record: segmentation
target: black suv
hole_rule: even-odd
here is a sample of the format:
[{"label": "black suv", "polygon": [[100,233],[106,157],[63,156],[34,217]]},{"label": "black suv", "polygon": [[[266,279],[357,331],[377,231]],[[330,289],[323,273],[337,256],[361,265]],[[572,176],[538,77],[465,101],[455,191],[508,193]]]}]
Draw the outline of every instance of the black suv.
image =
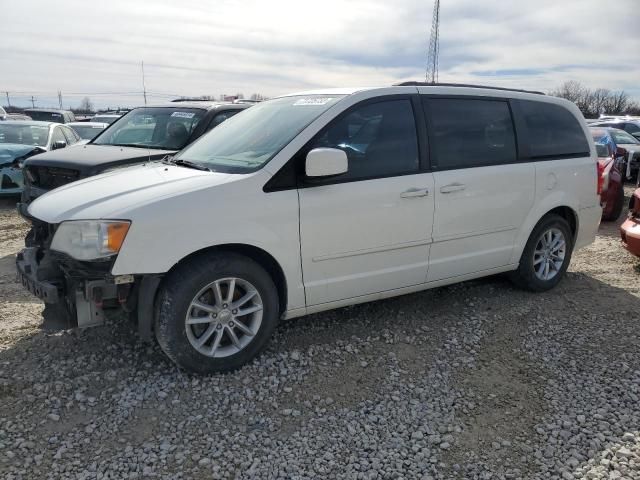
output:
[{"label": "black suv", "polygon": [[70,123],[76,121],[74,113],[68,110],[36,108],[32,108],[30,109],[25,109],[24,113],[36,121],[45,121],[57,123]]},{"label": "black suv", "polygon": [[140,107],[134,109],[116,121],[86,145],[44,153],[29,158],[24,165],[24,188],[21,202],[18,206],[20,213],[27,217],[26,205],[34,199],[50,190],[80,179],[92,176],[121,166],[161,159],[180,150],[199,137],[235,114],[251,106],[250,104],[230,104],[210,102],[183,102],[156,106]]}]

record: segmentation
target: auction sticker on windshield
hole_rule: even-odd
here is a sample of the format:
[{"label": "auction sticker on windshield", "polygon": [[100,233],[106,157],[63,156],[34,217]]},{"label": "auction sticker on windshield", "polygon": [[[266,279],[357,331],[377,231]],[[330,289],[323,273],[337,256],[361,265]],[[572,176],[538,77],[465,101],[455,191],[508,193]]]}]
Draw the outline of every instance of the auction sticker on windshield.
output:
[{"label": "auction sticker on windshield", "polygon": [[171,117],[183,118],[190,119],[194,117],[195,115],[195,113],[191,112],[182,112],[176,111],[178,112],[173,112],[171,115]]},{"label": "auction sticker on windshield", "polygon": [[319,106],[324,105],[333,100],[333,97],[319,97],[321,98],[314,97],[309,98],[302,98],[293,103],[293,106]]}]

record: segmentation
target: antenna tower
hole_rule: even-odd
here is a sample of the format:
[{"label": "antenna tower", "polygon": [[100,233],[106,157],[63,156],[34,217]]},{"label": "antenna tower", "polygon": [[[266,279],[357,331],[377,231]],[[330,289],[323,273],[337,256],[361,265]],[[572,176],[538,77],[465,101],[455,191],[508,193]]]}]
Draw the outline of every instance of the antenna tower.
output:
[{"label": "antenna tower", "polygon": [[428,83],[438,83],[438,68],[439,46],[439,24],[440,0],[434,0],[434,5],[431,30],[427,55],[427,59],[426,76],[425,81]]}]

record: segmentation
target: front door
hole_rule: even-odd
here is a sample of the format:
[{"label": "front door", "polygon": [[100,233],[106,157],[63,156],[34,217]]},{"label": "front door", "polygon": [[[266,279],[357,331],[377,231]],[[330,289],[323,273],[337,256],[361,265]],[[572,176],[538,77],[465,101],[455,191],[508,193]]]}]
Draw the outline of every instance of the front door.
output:
[{"label": "front door", "polygon": [[353,107],[322,130],[306,149],[322,147],[340,148],[347,153],[349,168],[348,173],[314,184],[302,179],[303,185],[299,190],[301,255],[307,306],[331,302],[423,283],[426,279],[434,209],[433,174],[421,172],[418,142],[413,105],[410,97],[402,96],[380,101],[362,103]]}]

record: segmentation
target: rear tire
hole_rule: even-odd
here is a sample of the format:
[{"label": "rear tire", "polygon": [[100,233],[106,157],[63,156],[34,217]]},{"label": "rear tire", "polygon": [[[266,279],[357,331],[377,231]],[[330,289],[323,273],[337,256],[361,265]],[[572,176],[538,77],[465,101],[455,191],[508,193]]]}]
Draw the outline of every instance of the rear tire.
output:
[{"label": "rear tire", "polygon": [[557,214],[548,214],[540,220],[533,230],[522,253],[518,269],[511,273],[510,278],[514,284],[524,289],[536,292],[546,291],[556,286],[564,275],[570,262],[573,248],[573,236],[566,220]]},{"label": "rear tire", "polygon": [[165,277],[156,302],[155,332],[159,345],[172,361],[187,371],[202,374],[231,371],[239,368],[260,354],[267,344],[278,322],[279,314],[278,292],[269,274],[256,262],[244,256],[233,253],[216,253],[197,256],[181,265]]}]

